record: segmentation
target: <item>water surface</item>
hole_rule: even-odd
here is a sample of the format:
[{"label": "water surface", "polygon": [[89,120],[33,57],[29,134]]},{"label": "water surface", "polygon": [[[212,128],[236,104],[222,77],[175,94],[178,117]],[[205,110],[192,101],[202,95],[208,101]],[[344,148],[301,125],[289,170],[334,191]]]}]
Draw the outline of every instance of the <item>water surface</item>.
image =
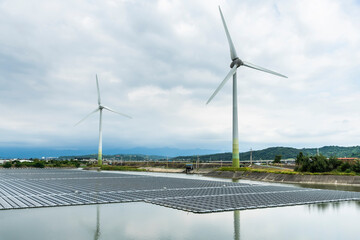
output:
[{"label": "water surface", "polygon": [[[360,202],[347,202],[319,204],[226,212],[203,214],[195,214],[141,202],[62,207],[29,209],[8,210],[0,211],[0,239],[35,239],[39,240],[60,239],[188,239],[272,239],[280,240],[286,239],[359,239],[358,220],[360,216]],[[166,174],[153,174],[155,175],[204,179],[212,179],[194,175]]]}]

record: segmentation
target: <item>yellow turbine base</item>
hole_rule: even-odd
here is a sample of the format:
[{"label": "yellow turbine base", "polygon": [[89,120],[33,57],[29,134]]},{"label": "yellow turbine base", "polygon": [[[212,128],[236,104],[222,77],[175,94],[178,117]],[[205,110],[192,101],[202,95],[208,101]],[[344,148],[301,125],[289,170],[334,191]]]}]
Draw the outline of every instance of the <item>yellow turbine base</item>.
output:
[{"label": "yellow turbine base", "polygon": [[102,153],[103,152],[99,151],[98,156],[98,165],[101,166],[102,164]]},{"label": "yellow turbine base", "polygon": [[232,166],[238,168],[239,166],[239,146],[238,139],[233,139],[233,145],[232,162]]}]

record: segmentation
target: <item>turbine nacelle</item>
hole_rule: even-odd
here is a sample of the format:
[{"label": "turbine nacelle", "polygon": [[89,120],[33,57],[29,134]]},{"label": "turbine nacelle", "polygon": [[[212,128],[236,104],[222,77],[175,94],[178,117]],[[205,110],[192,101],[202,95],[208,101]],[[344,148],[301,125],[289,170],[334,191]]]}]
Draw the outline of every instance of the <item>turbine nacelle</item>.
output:
[{"label": "turbine nacelle", "polygon": [[91,115],[99,111],[102,111],[104,109],[109,111],[123,116],[128,118],[132,118],[132,117],[122,113],[116,111],[106,106],[103,106],[101,103],[100,93],[98,79],[97,74],[96,77],[96,81],[98,97],[98,106],[95,110],[90,113],[77,123],[76,122],[75,126],[79,124]]},{"label": "turbine nacelle", "polygon": [[230,63],[230,68],[233,68],[236,64],[237,68],[241,66],[241,65],[245,65],[244,64],[239,58],[235,58],[231,64]]}]

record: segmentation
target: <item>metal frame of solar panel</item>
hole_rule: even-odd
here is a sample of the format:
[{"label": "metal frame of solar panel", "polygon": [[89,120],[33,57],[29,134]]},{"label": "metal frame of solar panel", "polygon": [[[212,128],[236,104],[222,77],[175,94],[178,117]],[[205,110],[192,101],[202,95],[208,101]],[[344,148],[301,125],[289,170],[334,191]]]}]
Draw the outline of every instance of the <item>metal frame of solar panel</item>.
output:
[{"label": "metal frame of solar panel", "polygon": [[196,213],[202,213],[284,206],[341,201],[360,200],[360,192],[325,190],[283,186],[251,184],[228,182],[165,177],[146,175],[73,170],[51,169],[1,169],[0,174],[0,209],[9,209],[43,207],[77,205],[110,203],[133,202],[142,201],[168,207]]}]

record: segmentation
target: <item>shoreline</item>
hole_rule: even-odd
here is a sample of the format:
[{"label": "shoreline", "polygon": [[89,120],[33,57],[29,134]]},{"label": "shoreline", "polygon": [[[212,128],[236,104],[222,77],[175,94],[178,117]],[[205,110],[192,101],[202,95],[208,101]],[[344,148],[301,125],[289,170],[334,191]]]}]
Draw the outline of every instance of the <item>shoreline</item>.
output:
[{"label": "shoreline", "polygon": [[[220,171],[213,168],[201,168],[197,170],[195,169],[188,173],[185,173],[185,169],[181,168],[173,168],[151,167],[141,167],[137,168],[145,172],[169,173],[190,174],[199,174],[206,177],[210,177],[228,179],[238,179],[258,181],[265,182],[294,184],[317,185],[349,186],[360,187],[360,176],[338,175],[317,175],[295,174],[289,174],[268,172],[246,171]],[[99,170],[99,167],[86,167],[82,170],[91,170],[89,171]],[[111,169],[107,169],[113,171],[120,171],[122,170]],[[69,167],[65,169],[77,169]],[[133,171],[130,169],[126,169],[126,171]],[[51,168],[56,169],[56,166]],[[108,171],[106,170],[101,170],[102,171]],[[60,169],[65,167],[61,167]]]},{"label": "shoreline", "polygon": [[213,171],[203,175],[207,177],[212,177],[234,179],[241,179],[258,181],[267,182],[280,183],[301,184],[305,184],[314,185],[312,184],[320,185],[349,186],[353,186],[360,187],[360,176],[333,175],[314,175],[288,174],[274,173],[260,172],[238,171]]},{"label": "shoreline", "polygon": [[[345,186],[351,186],[360,187],[360,176],[336,175],[313,175],[291,174],[272,173],[264,172],[237,171],[218,171],[211,168],[205,169],[194,170],[187,174],[199,174],[206,177],[210,177],[230,179],[238,179],[258,181],[264,182],[281,183],[314,185],[322,185]],[[139,169],[143,169],[147,172],[169,173],[173,173],[186,174],[184,169],[172,168],[146,167],[142,167]]]}]

